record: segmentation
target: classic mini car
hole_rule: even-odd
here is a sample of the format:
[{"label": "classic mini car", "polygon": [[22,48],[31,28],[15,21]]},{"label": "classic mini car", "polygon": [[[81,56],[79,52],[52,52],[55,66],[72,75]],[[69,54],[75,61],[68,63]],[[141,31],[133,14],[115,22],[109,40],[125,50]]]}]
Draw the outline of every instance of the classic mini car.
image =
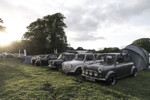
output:
[{"label": "classic mini car", "polygon": [[47,55],[43,58],[38,59],[35,61],[35,65],[38,66],[47,66],[48,64],[48,60],[52,60],[57,59],[59,54],[49,54]]},{"label": "classic mini car", "polygon": [[122,54],[124,53],[120,54],[120,53],[118,54],[105,54],[101,55],[101,61],[99,63],[95,63],[90,65],[83,66],[82,69],[82,74],[83,78],[90,81],[94,81],[99,80],[104,81],[108,84],[110,85],[114,85],[115,84],[117,79],[121,78],[128,75],[137,76],[137,70],[129,55],[127,54]]},{"label": "classic mini car", "polygon": [[62,65],[62,71],[65,73],[75,73],[77,75],[81,75],[82,72],[81,67],[81,66],[90,64],[94,62],[95,58],[94,54],[90,53],[84,53],[82,54],[76,54],[75,58],[74,59],[74,60],[66,62],[65,61]]},{"label": "classic mini car", "polygon": [[49,62],[49,67],[52,68],[56,69],[60,71],[61,71],[62,67],[62,63],[68,61],[70,61],[74,59],[75,55],[74,53],[64,53],[60,54],[60,56],[55,60],[49,60],[48,64]]},{"label": "classic mini car", "polygon": [[42,58],[46,57],[44,56],[46,55],[35,55],[37,56],[33,56],[31,59],[31,63],[34,65],[36,60]]}]

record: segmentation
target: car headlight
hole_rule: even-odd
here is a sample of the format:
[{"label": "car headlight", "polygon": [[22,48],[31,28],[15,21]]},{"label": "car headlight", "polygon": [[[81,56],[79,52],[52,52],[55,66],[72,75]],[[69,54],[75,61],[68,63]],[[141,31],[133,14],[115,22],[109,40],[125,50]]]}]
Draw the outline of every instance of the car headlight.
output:
[{"label": "car headlight", "polygon": [[86,69],[85,74],[88,74],[88,70],[87,71]]},{"label": "car headlight", "polygon": [[87,66],[81,66],[82,71],[84,71],[86,67]]},{"label": "car headlight", "polygon": [[102,73],[103,69],[101,68],[99,68],[98,71],[100,73]]},{"label": "car headlight", "polygon": [[64,65],[64,63],[62,63],[62,68]]},{"label": "car headlight", "polygon": [[96,72],[94,72],[94,76],[98,76],[98,73]]},{"label": "car headlight", "polygon": [[92,72],[90,70],[89,75],[92,75]]},{"label": "car headlight", "polygon": [[82,73],[84,74],[85,72],[86,71],[82,69]]}]

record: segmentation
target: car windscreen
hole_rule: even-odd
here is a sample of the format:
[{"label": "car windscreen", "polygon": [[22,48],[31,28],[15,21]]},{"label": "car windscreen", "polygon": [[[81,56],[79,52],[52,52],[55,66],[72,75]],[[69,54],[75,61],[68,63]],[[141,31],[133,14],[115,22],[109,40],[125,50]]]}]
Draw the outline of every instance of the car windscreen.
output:
[{"label": "car windscreen", "polygon": [[43,58],[49,58],[49,55],[47,55]]},{"label": "car windscreen", "polygon": [[103,60],[99,63],[107,65],[111,65],[115,63],[115,58],[117,57],[113,55],[102,55],[101,57],[102,59]]},{"label": "car windscreen", "polygon": [[85,57],[85,55],[81,54],[79,54],[75,56],[74,60],[76,60],[83,61]]},{"label": "car windscreen", "polygon": [[44,58],[57,58],[57,55],[53,54],[49,55],[48,55]]},{"label": "car windscreen", "polygon": [[73,59],[74,57],[74,55],[65,55],[64,60],[68,61]]},{"label": "car windscreen", "polygon": [[61,55],[57,58],[60,59],[64,59],[65,57],[65,55],[63,54],[59,54]]}]

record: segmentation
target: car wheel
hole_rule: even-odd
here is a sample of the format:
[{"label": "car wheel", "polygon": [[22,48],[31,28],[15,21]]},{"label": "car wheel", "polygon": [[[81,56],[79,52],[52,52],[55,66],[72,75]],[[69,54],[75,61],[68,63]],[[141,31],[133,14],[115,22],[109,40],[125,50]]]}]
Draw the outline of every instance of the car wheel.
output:
[{"label": "car wheel", "polygon": [[37,63],[33,63],[35,64],[36,67],[37,65]]},{"label": "car wheel", "polygon": [[36,66],[40,66],[39,62],[36,62],[35,64]]},{"label": "car wheel", "polygon": [[39,65],[40,66],[42,66],[42,62],[40,60]]},{"label": "car wheel", "polygon": [[58,71],[62,71],[62,67],[61,66],[57,66],[56,68]]},{"label": "car wheel", "polygon": [[134,69],[131,75],[132,77],[136,77],[137,75],[137,69]]},{"label": "car wheel", "polygon": [[114,85],[116,82],[116,78],[115,74],[110,74],[112,75],[108,75],[110,76],[108,77],[106,82],[107,82],[108,85]]},{"label": "car wheel", "polygon": [[75,72],[75,75],[81,75],[82,71],[81,68],[77,68]]},{"label": "car wheel", "polygon": [[32,62],[32,65],[34,65],[34,62]]}]

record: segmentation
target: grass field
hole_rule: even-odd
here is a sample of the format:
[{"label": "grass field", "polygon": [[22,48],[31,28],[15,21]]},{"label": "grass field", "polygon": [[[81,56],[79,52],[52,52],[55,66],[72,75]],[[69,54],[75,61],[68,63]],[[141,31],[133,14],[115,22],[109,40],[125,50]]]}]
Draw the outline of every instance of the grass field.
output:
[{"label": "grass field", "polygon": [[67,75],[60,72],[54,71],[56,70],[51,70],[47,67],[46,66],[42,67],[37,67],[30,64],[21,63],[19,59],[8,58],[6,59],[0,59],[0,100],[150,100],[150,70],[144,70],[140,72],[139,72],[137,77],[129,77],[119,80],[115,86],[110,86],[106,85],[102,82],[98,83],[88,82],[82,79],[82,77],[80,76]]}]

